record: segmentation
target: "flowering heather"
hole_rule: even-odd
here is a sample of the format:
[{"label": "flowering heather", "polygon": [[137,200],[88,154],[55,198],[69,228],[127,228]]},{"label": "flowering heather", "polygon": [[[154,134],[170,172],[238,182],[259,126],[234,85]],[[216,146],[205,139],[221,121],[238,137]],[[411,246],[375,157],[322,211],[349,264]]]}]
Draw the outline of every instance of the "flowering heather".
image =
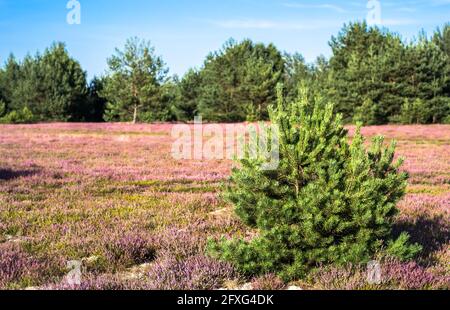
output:
[{"label": "flowering heather", "polygon": [[225,281],[236,278],[236,272],[229,264],[216,261],[202,255],[196,256],[192,256],[184,260],[177,260],[173,257],[163,258],[153,263],[148,273],[139,278],[129,279],[119,275],[109,274],[98,275],[94,274],[83,275],[80,285],[70,285],[64,282],[49,285],[42,287],[43,289],[58,290],[202,290],[217,289],[221,287]]},{"label": "flowering heather", "polygon": [[366,274],[363,268],[358,268],[349,264],[348,266],[332,267],[322,267],[315,271],[310,274],[308,280],[315,289],[330,290],[358,290],[363,289],[368,287],[367,278]]},{"label": "flowering heather", "polygon": [[71,285],[64,282],[53,284],[47,285],[40,288],[46,290],[112,290],[146,290],[151,289],[147,281],[124,279],[117,275],[111,274],[98,275],[92,274],[87,274],[82,276],[80,285]]},{"label": "flowering heather", "polygon": [[280,278],[273,274],[268,274],[254,279],[251,283],[252,289],[255,290],[282,290],[286,288],[286,285]]},{"label": "flowering heather", "polygon": [[[171,155],[171,124],[140,125],[120,124],[56,124],[0,125],[0,288],[24,288],[28,286],[52,284],[54,289],[69,289],[61,283],[66,262],[72,260],[83,260],[86,271],[85,280],[79,289],[216,288],[224,281],[240,278],[231,267],[204,256],[204,247],[207,239],[224,236],[239,236],[245,238],[252,235],[234,216],[231,208],[220,199],[221,183],[225,182],[230,174],[232,163],[227,160],[193,160],[175,161]],[[408,230],[415,241],[422,243],[425,249],[418,265],[389,264],[389,288],[440,288],[449,275],[450,171],[450,126],[381,126],[364,128],[362,132],[368,138],[379,134],[398,141],[398,155],[407,158],[403,169],[409,172],[411,177],[406,197],[399,203],[400,213],[396,224],[399,230]],[[311,286],[321,288],[366,288],[365,274],[338,267],[331,273],[322,271]],[[149,262],[151,267],[144,279],[128,280],[119,276],[131,266]],[[263,287],[278,287],[277,281],[268,277],[254,280]]]},{"label": "flowering heather", "polygon": [[170,228],[154,236],[154,242],[157,246],[157,256],[163,258],[168,257],[172,257],[178,260],[187,259],[185,258],[191,257],[203,252],[206,244],[206,236],[199,236],[199,233],[189,229],[183,230],[174,228]]},{"label": "flowering heather", "polygon": [[137,233],[124,235],[119,232],[108,237],[108,239],[103,241],[105,244],[105,251],[104,255],[106,259],[106,266],[118,266],[130,267],[134,265],[141,264],[150,261],[152,261],[155,255],[155,248],[152,242],[152,240],[144,235]]},{"label": "flowering heather", "polygon": [[440,194],[429,194],[425,193],[421,194],[409,194],[400,202],[399,207],[403,212],[402,216],[409,216],[416,217],[422,215],[427,215],[431,217],[436,216],[442,215],[448,221],[450,217],[450,190],[446,193]]},{"label": "flowering heather", "polygon": [[162,258],[154,263],[148,275],[149,280],[151,284],[151,289],[162,290],[204,290],[217,289],[221,287],[225,281],[235,279],[236,273],[234,269],[230,264],[218,261],[203,255],[197,255],[181,260],[171,257]]},{"label": "flowering heather", "polygon": [[12,243],[0,244],[0,289],[5,289],[25,286],[23,285],[29,286],[41,283],[42,280],[47,278],[51,273],[55,274],[58,270],[51,270],[49,262],[38,259],[26,253],[19,245]]},{"label": "flowering heather", "polygon": [[413,290],[436,289],[449,289],[450,285],[450,276],[420,266],[414,262],[404,263],[391,260],[381,264],[381,281],[377,284],[369,283],[366,266],[352,266],[352,265],[341,267],[324,267],[317,270],[309,276],[309,280],[315,289],[336,290],[352,290],[375,289],[402,289]]},{"label": "flowering heather", "polygon": [[402,263],[392,261],[386,263],[382,266],[383,278],[383,283],[388,283],[393,287],[403,289],[411,289],[415,290],[424,289],[450,289],[450,275],[442,275],[436,274],[420,266],[416,262]]}]

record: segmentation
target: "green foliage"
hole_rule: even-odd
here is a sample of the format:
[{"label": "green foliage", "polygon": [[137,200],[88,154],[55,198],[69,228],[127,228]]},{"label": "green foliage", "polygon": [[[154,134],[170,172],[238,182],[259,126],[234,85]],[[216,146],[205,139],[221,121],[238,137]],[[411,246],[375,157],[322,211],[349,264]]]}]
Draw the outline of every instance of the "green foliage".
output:
[{"label": "green foliage", "polygon": [[398,35],[373,27],[368,27],[366,23],[352,23],[345,26],[338,36],[332,38],[331,44],[333,55],[330,60],[330,67],[329,78],[323,87],[330,100],[340,103],[337,107],[338,111],[344,114],[344,121],[355,123],[359,121],[366,125],[386,124],[390,121],[406,120],[402,107],[407,99],[412,102],[422,100],[422,114],[419,121],[414,116],[412,121],[423,123],[437,123],[442,121],[450,112],[448,105],[450,78],[449,56],[444,37],[440,32],[436,33],[433,40],[428,39],[425,34],[420,34],[418,41],[406,45]]},{"label": "green foliage", "polygon": [[135,122],[143,118],[148,118],[148,114],[155,115],[164,114],[166,107],[161,104],[161,86],[165,82],[168,71],[161,57],[156,56],[154,47],[149,42],[141,40],[137,38],[132,38],[127,40],[123,51],[116,49],[116,53],[108,60],[109,70],[109,74],[105,79],[105,84],[101,94],[107,101],[105,116],[105,121],[131,121]]},{"label": "green foliage", "polygon": [[268,120],[267,107],[276,102],[275,86],[280,82],[285,84],[284,94],[288,101],[294,101],[299,95],[299,85],[307,85],[312,93],[320,93],[330,101],[337,103],[336,110],[342,114],[344,123],[361,123],[365,125],[377,125],[389,123],[417,123],[426,124],[448,122],[450,111],[450,23],[436,30],[430,38],[421,32],[416,40],[407,43],[398,35],[387,30],[369,26],[364,22],[356,22],[345,25],[338,35],[333,37],[329,43],[332,50],[330,60],[322,56],[309,65],[299,53],[283,54],[272,44],[255,43],[248,39],[239,42],[228,40],[219,51],[209,54],[200,69],[191,69],[182,77],[168,78],[168,70],[161,57],[155,55],[155,48],[148,42],[133,38],[128,40],[123,51],[119,50],[108,60],[109,70],[108,75],[87,83],[86,76],[79,63],[70,56],[63,43],[55,43],[42,54],[28,55],[20,62],[11,55],[0,70],[0,98],[5,104],[5,114],[15,111],[22,111],[25,106],[33,113],[36,121],[174,121],[192,121],[195,115],[201,115],[205,121],[234,122]]},{"label": "green foliage", "polygon": [[447,124],[450,125],[450,115],[446,116],[443,120],[443,124]]},{"label": "green foliage", "polygon": [[243,121],[247,119],[246,111],[251,111],[256,119],[267,119],[267,107],[275,102],[275,94],[274,90],[277,83],[281,81],[284,64],[282,55],[271,43],[267,46],[260,44],[256,44],[249,40],[244,40],[240,44],[230,39],[220,51],[213,53],[208,56],[200,73],[201,77],[201,85],[198,97],[198,113],[202,115],[205,120],[216,121]]},{"label": "green foliage", "polygon": [[7,124],[29,124],[35,122],[35,118],[33,114],[28,108],[29,107],[24,107],[22,110],[18,111],[13,111],[0,118],[0,123]]},{"label": "green foliage", "polygon": [[416,45],[408,48],[409,56],[407,60],[413,70],[405,73],[405,79],[409,81],[409,89],[413,99],[419,98],[425,101],[427,118],[423,123],[439,123],[444,117],[450,113],[449,104],[449,97],[446,91],[450,81],[450,68],[448,65],[449,60],[447,55],[433,42],[427,39],[423,33]]},{"label": "green foliage", "polygon": [[13,56],[10,56],[6,63],[3,76],[2,88],[9,111],[17,111],[16,115],[20,115],[26,108],[33,113],[35,119],[39,121],[71,121],[78,120],[79,116],[80,106],[86,99],[87,92],[86,87],[86,74],[81,68],[78,62],[71,58],[62,43],[56,43],[46,50],[43,55],[38,54],[34,57],[30,56],[26,56],[22,62],[17,62]]},{"label": "green foliage", "polygon": [[402,160],[394,161],[395,143],[385,148],[383,137],[375,138],[370,149],[366,151],[363,138],[358,129],[351,143],[348,142],[347,131],[343,126],[342,117],[334,113],[334,106],[320,97],[309,98],[307,89],[302,89],[298,100],[288,104],[281,99],[281,88],[277,109],[270,109],[271,121],[279,126],[280,164],[276,171],[261,170],[261,160],[245,159],[240,162],[240,167],[233,170],[230,183],[224,197],[235,206],[236,213],[244,223],[257,232],[258,236],[252,240],[223,240],[217,243],[212,241],[209,248],[211,254],[221,259],[232,262],[243,272],[250,275],[275,272],[287,281],[304,276],[309,270],[321,264],[365,263],[389,244],[392,253],[409,255],[413,252],[402,236],[398,241],[394,241],[390,231],[397,211],[396,203],[404,196],[408,175],[399,171]]},{"label": "green foliage", "polygon": [[176,100],[177,118],[178,120],[187,121],[192,121],[196,115],[198,111],[198,99],[200,94],[202,83],[201,75],[198,71],[191,69],[184,76],[178,84],[178,92],[175,96]]},{"label": "green foliage", "polygon": [[402,124],[426,124],[429,117],[428,113],[429,111],[425,104],[424,100],[418,99],[411,103],[409,100],[406,100],[401,110],[400,120]]},{"label": "green foliage", "polygon": [[414,258],[418,254],[422,251],[422,246],[415,244],[409,244],[410,236],[406,233],[402,233],[398,239],[389,241],[386,251],[385,251],[388,256],[396,258],[402,260],[410,260]]},{"label": "green foliage", "polygon": [[86,100],[80,105],[79,112],[79,116],[80,120],[84,121],[93,122],[102,122],[106,107],[106,100],[100,95],[104,88],[105,83],[104,78],[100,78],[94,77],[90,83],[88,87],[88,95]]},{"label": "green foliage", "polygon": [[363,104],[355,109],[355,113],[353,117],[353,121],[357,123],[361,123],[367,125],[376,125],[377,123],[377,116],[379,112],[378,108],[380,108],[370,99],[366,99]]},{"label": "green foliage", "polygon": [[441,97],[437,97],[426,101],[421,99],[417,99],[412,102],[410,102],[407,98],[402,106],[401,112],[398,118],[392,118],[393,121],[397,121],[403,124],[418,124],[441,123],[445,123],[445,117],[449,115],[450,109],[450,98]]},{"label": "green foliage", "polygon": [[[446,56],[447,61],[447,65],[445,69],[446,73],[447,82],[446,83],[445,90],[445,94],[448,99],[450,96],[450,23],[447,23],[442,29],[438,29],[435,33],[433,39],[435,43]],[[447,111],[447,117],[450,116],[450,111]]]},{"label": "green foliage", "polygon": [[6,112],[6,103],[2,100],[0,98],[0,117],[4,116]]},{"label": "green foliage", "polygon": [[33,111],[37,111],[40,118],[47,120],[56,120],[71,121],[79,119],[78,108],[86,98],[87,92],[86,72],[83,71],[79,63],[71,58],[65,48],[64,44],[59,43],[54,45],[44,53],[40,62],[39,67],[42,71],[42,83],[39,87],[43,89],[41,93],[45,98],[42,103],[39,101],[39,106],[29,107]]},{"label": "green foliage", "polygon": [[284,83],[285,87],[286,99],[289,101],[295,100],[298,96],[299,85],[311,84],[312,78],[312,74],[311,70],[306,63],[302,55],[297,53],[292,55],[285,53],[284,58],[285,63],[284,74]]},{"label": "green foliage", "polygon": [[398,94],[398,90],[403,78],[401,71],[405,52],[399,37],[388,32],[384,32],[375,27],[368,27],[366,23],[352,23],[344,27],[337,37],[333,37],[330,43],[333,53],[330,62],[330,78],[326,87],[330,99],[338,103],[337,109],[344,115],[345,122],[354,122],[360,121],[368,125],[387,123],[390,115],[397,113],[403,100]]},{"label": "green foliage", "polygon": [[11,106],[11,102],[13,101],[13,96],[15,89],[17,89],[19,78],[20,71],[20,67],[13,55],[10,55],[7,60],[4,67],[0,72],[0,98],[4,101],[6,106]]}]

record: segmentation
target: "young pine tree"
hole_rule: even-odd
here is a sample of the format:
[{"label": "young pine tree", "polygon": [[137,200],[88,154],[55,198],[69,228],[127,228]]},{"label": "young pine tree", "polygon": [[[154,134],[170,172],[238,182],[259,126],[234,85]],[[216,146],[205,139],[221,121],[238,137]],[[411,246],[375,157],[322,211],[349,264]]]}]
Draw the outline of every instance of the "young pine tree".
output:
[{"label": "young pine tree", "polygon": [[383,250],[393,255],[409,258],[421,249],[418,245],[408,245],[408,236],[404,233],[395,242],[390,231],[397,211],[396,204],[404,194],[408,177],[406,173],[398,171],[403,161],[394,161],[395,143],[387,148],[383,146],[383,137],[375,138],[370,150],[366,151],[363,137],[358,130],[350,144],[340,115],[336,115],[332,104],[325,104],[321,98],[308,99],[308,90],[302,89],[299,100],[288,105],[284,103],[279,89],[278,107],[270,111],[271,121],[279,126],[280,164],[276,170],[266,171],[261,168],[261,160],[245,159],[240,161],[240,167],[233,170],[230,184],[225,195],[226,199],[234,205],[237,214],[246,225],[258,232],[253,240],[231,240],[211,241],[209,249],[211,255],[233,263],[244,273],[250,275],[275,272],[286,280],[298,279],[320,264],[364,263],[373,258],[375,254]]}]

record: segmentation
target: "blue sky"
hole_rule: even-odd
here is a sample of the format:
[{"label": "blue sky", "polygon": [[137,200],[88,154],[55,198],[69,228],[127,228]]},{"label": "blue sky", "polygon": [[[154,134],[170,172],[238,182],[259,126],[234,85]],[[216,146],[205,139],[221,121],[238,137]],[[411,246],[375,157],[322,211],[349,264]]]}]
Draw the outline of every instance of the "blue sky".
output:
[{"label": "blue sky", "polygon": [[[368,13],[367,0],[341,0],[337,1],[321,0],[78,0],[81,5],[81,25],[69,25],[66,21],[66,16],[69,11],[66,7],[68,0],[0,0],[0,60],[2,64],[11,51],[20,58],[27,54],[42,51],[54,41],[62,41],[66,43],[69,51],[79,61],[91,77],[103,73],[106,68],[106,58],[112,54],[115,47],[121,47],[129,36],[137,36],[150,40],[170,68],[170,73],[182,75],[189,67],[199,67],[208,53],[219,48],[230,37],[237,39],[250,38],[257,42],[274,43],[283,51],[292,52],[300,52],[309,61],[313,61],[319,54],[329,55],[328,42],[332,35],[337,34],[344,22],[365,19]],[[413,38],[422,28],[429,33],[450,20],[450,0],[380,0],[383,24],[407,39]]]}]

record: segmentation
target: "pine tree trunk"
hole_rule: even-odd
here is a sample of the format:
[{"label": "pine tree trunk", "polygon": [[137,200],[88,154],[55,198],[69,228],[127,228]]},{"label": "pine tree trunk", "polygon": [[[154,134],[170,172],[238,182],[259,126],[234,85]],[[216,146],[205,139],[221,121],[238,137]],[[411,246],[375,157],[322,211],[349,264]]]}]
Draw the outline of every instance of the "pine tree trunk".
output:
[{"label": "pine tree trunk", "polygon": [[136,124],[137,118],[137,105],[135,105],[134,108],[133,120],[133,124]]}]

